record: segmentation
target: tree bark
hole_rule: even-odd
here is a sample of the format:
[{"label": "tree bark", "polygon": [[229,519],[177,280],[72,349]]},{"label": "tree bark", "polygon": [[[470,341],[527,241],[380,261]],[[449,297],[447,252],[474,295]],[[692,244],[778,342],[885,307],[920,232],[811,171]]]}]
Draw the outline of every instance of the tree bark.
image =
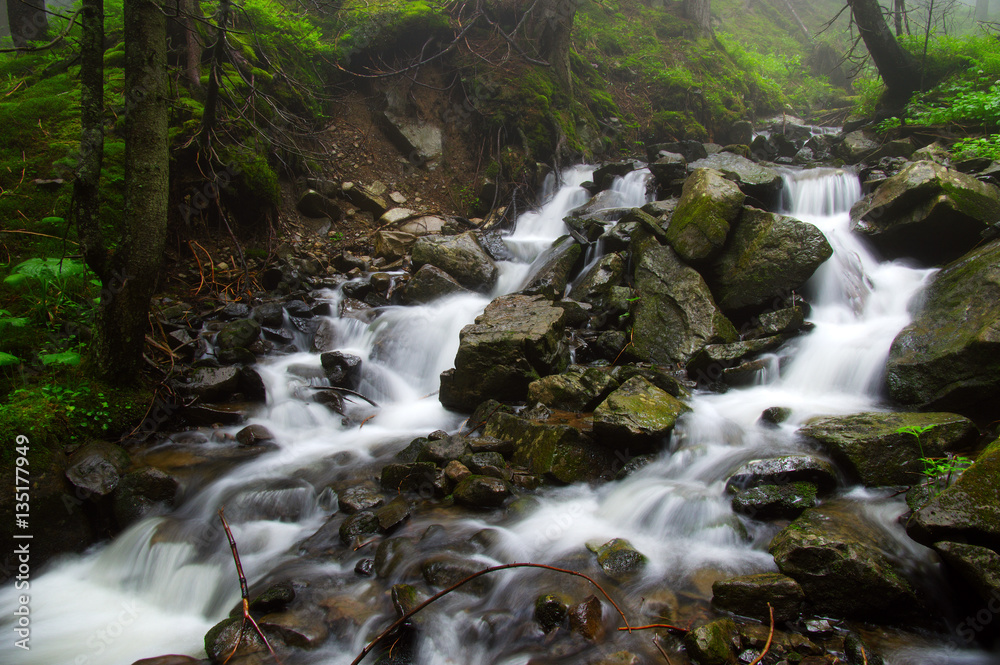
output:
[{"label": "tree bark", "polygon": [[167,228],[169,172],[168,136],[166,20],[158,0],[125,0],[124,11],[126,116],[125,123],[125,177],[124,230],[119,249],[114,254],[109,278],[105,283],[98,315],[95,358],[97,373],[106,378],[121,382],[138,383],[141,374],[150,300],[155,288],[162,260]]},{"label": "tree bark", "polygon": [[80,70],[81,90],[81,140],[77,171],[73,189],[72,219],[76,222],[84,256],[88,265],[103,282],[107,276],[107,252],[100,228],[99,197],[99,185],[103,156],[103,119],[104,114],[103,99],[104,87],[103,83],[104,23],[103,0],[83,0],[81,10]]},{"label": "tree bark", "polygon": [[532,38],[541,57],[551,65],[558,81],[568,92],[572,94],[572,79],[569,56],[571,43],[571,34],[576,12],[581,0],[542,0],[535,8],[532,16],[528,17],[528,33]]},{"label": "tree bark", "polygon": [[201,125],[199,132],[199,144],[205,149],[209,148],[216,117],[221,75],[220,70],[226,45],[226,33],[231,5],[229,0],[221,0],[218,11],[218,19],[216,40],[211,50],[209,78]]},{"label": "tree bark", "polygon": [[201,71],[202,48],[198,38],[195,16],[201,17],[201,9],[199,0],[183,0],[182,6],[184,13],[183,21],[185,34],[186,48],[186,61],[185,72],[189,85],[196,89],[201,87],[200,77]]},{"label": "tree bark", "polygon": [[875,65],[887,88],[887,101],[894,104],[905,101],[912,93],[920,88],[921,80],[921,71],[912,57],[904,51],[890,31],[883,15],[882,9],[877,0],[848,0],[856,24]]},{"label": "tree bark", "polygon": [[906,9],[905,0],[894,0],[894,13],[895,33],[897,37],[902,36],[904,29],[904,18],[906,15]]},{"label": "tree bark", "polygon": [[711,34],[711,17],[710,0],[684,0],[683,8],[684,16],[694,23],[700,35],[706,36]]},{"label": "tree bark", "polygon": [[7,0],[7,10],[8,22],[14,46],[18,48],[25,48],[30,41],[44,40],[48,32],[48,21],[45,9],[44,0]]}]

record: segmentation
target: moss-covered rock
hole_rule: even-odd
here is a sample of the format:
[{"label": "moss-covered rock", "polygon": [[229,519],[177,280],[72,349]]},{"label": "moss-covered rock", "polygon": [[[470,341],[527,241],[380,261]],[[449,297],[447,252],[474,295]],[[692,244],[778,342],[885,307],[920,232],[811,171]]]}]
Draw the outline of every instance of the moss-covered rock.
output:
[{"label": "moss-covered rock", "polygon": [[952,413],[894,413],[870,412],[843,416],[819,418],[810,421],[799,432],[814,440],[853,478],[869,486],[906,485],[919,483],[923,478],[920,457],[939,458],[948,452],[965,449],[974,444],[979,431],[968,418]]},{"label": "moss-covered rock", "polygon": [[694,661],[703,665],[731,665],[736,662],[736,651],[740,644],[736,623],[732,619],[724,618],[698,627],[685,634],[684,643],[688,653]]},{"label": "moss-covered rock", "polygon": [[795,482],[781,485],[761,485],[748,489],[738,491],[732,501],[732,509],[737,513],[759,520],[796,519],[804,510],[817,506],[817,486],[806,482]]},{"label": "moss-covered rock", "polygon": [[748,195],[767,205],[774,201],[781,190],[783,180],[780,174],[773,169],[754,162],[740,155],[729,152],[720,152],[692,162],[687,166],[690,171],[703,168],[714,169],[738,184],[741,190]]},{"label": "moss-covered rock", "polygon": [[595,367],[585,367],[578,364],[569,367],[565,373],[547,376],[531,383],[528,389],[529,403],[540,403],[552,409],[585,412],[591,411],[607,397],[618,386],[618,382],[612,378],[609,372]]},{"label": "moss-covered rock", "polygon": [[712,169],[699,168],[694,170],[684,183],[682,194],[666,231],[666,239],[680,257],[687,262],[695,262],[713,258],[722,250],[731,227],[740,215],[746,196],[735,183],[727,179],[719,172]]},{"label": "moss-covered rock", "polygon": [[421,304],[430,302],[446,296],[469,292],[449,274],[437,267],[428,264],[421,267],[407,283],[402,293],[403,302],[407,304]]},{"label": "moss-covered rock", "polygon": [[648,564],[648,558],[637,550],[628,540],[617,538],[600,545],[591,547],[587,546],[597,555],[597,562],[605,573],[614,579],[621,581],[632,577],[641,571]]},{"label": "moss-covered rock", "polygon": [[567,616],[569,604],[566,599],[554,594],[545,594],[536,599],[534,607],[534,617],[536,621],[545,633],[549,633],[556,628],[562,625]]},{"label": "moss-covered rock", "polygon": [[980,243],[982,231],[1000,220],[1000,188],[931,161],[921,161],[910,164],[896,175],[889,178],[870,196],[858,203],[852,211],[855,231],[869,238],[879,251],[888,258],[912,258],[931,266],[954,261]]},{"label": "moss-covered rock", "polygon": [[418,269],[427,263],[444,271],[465,287],[477,291],[485,291],[492,287],[497,277],[497,267],[484,250],[474,234],[468,232],[455,236],[425,236],[418,239],[412,250],[413,268]]},{"label": "moss-covered rock", "polygon": [[774,621],[779,622],[791,621],[798,618],[804,595],[801,587],[793,578],[777,573],[761,573],[720,580],[712,584],[713,597],[712,602],[714,606],[720,609],[767,622],[770,618],[768,603],[774,608]]},{"label": "moss-covered rock", "polygon": [[504,480],[489,476],[472,474],[464,477],[457,485],[453,492],[456,501],[465,505],[476,508],[492,508],[501,507],[512,494],[510,487]]},{"label": "moss-covered rock", "polygon": [[994,396],[1000,387],[1000,340],[996,332],[1000,326],[1000,241],[994,241],[971,252],[936,275],[926,291],[912,323],[901,331],[892,344],[887,365],[887,383],[891,396],[900,403],[927,409],[953,410],[966,415],[996,417],[998,409]]},{"label": "moss-covered rock", "polygon": [[633,454],[655,449],[665,442],[681,415],[690,410],[684,403],[640,376],[636,376],[625,382],[594,410],[594,433],[599,443],[612,449],[629,451]]},{"label": "moss-covered rock", "polygon": [[823,233],[813,225],[789,217],[746,207],[739,222],[730,234],[729,242],[712,267],[710,283],[718,305],[727,313],[754,307],[769,307],[777,299],[784,299],[795,289],[799,288],[833,252]]},{"label": "moss-covered rock", "polygon": [[816,486],[821,494],[828,494],[835,489],[838,483],[838,470],[829,462],[812,455],[784,455],[776,458],[753,460],[744,464],[728,478],[726,486],[727,491],[732,492],[764,485],[780,485],[801,482],[809,483]]},{"label": "moss-covered rock", "polygon": [[537,268],[534,275],[522,292],[532,294],[542,294],[550,298],[561,297],[564,293],[572,271],[579,261],[582,254],[582,247],[570,236],[562,236],[554,242],[550,250],[546,253],[544,263]]}]

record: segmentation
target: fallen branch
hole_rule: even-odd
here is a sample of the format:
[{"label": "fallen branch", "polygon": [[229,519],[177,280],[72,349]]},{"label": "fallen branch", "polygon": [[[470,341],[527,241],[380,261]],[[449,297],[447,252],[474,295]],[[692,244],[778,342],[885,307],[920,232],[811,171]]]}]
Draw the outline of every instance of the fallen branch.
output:
[{"label": "fallen branch", "polygon": [[432,603],[478,577],[491,573],[508,569],[525,567],[538,568],[575,576],[583,578],[595,586],[614,607],[622,618],[626,625],[625,630],[630,630],[627,619],[621,609],[601,586],[589,576],[578,572],[537,563],[511,563],[487,568],[472,574],[429,598],[404,614],[369,643],[350,665],[358,665],[375,646],[402,625],[414,615]]},{"label": "fallen branch", "polygon": [[759,665],[763,660],[770,648],[773,639],[775,626],[773,606],[768,602],[770,621],[770,631],[764,648],[760,655],[748,665]]},{"label": "fallen branch", "polygon": [[659,643],[655,635],[652,641],[654,645],[666,661],[668,665],[673,665],[669,657],[665,651]]},{"label": "fallen branch", "polygon": [[227,521],[224,516],[224,507],[219,509],[218,514],[223,525],[233,556],[240,584],[242,603],[242,620],[238,638],[232,650],[222,663],[224,665],[233,657],[243,640],[246,630],[247,623],[249,622],[263,641],[269,652],[280,665],[282,662],[275,652],[261,629],[249,612],[249,595],[247,581],[245,577],[235,541]]},{"label": "fallen branch", "polygon": [[631,627],[621,627],[617,630],[626,630],[630,631],[637,630],[643,630],[661,628],[685,633],[689,632],[689,629],[679,627],[668,624],[650,624],[650,625]]}]

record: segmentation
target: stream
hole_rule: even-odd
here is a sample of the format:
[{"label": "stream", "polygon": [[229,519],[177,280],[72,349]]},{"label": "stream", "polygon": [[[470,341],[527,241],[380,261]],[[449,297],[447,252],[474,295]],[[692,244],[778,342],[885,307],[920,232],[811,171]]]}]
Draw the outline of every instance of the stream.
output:
[{"label": "stream", "polygon": [[[581,165],[547,181],[540,208],[522,215],[505,242],[516,259],[503,264],[494,294],[452,296],[424,306],[382,308],[374,322],[330,317],[339,350],[363,358],[361,392],[380,406],[348,401],[343,416],[303,397],[322,380],[301,378],[301,366],[320,367],[319,354],[305,351],[266,358],[256,367],[267,385],[267,403],[249,419],[273,432],[278,449],[219,473],[190,473],[173,512],[140,520],[111,541],[80,555],[56,560],[31,581],[31,651],[12,647],[10,617],[0,618],[0,662],[24,665],[129,665],[139,659],[173,653],[204,657],[203,635],[240,602],[238,579],[216,512],[224,505],[251,589],[257,592],[273,581],[295,579],[324,612],[330,633],[314,651],[298,651],[292,663],[348,664],[395,616],[385,591],[394,583],[414,580],[421,561],[441,552],[455,552],[483,566],[528,561],[584,571],[596,570],[586,544],[624,537],[650,560],[639,577],[605,587],[631,614],[669,605],[679,621],[710,617],[711,581],[729,576],[777,570],[766,546],[779,527],[734,515],[724,489],[727,477],[747,461],[807,450],[794,431],[811,417],[885,408],[882,387],[885,361],[892,339],[909,321],[908,305],[934,272],[880,261],[849,231],[849,208],[862,195],[856,175],[840,169],[787,172],[782,211],[821,228],[835,252],[806,285],[813,329],[774,352],[753,386],[720,394],[697,392],[666,449],[647,465],[620,480],[597,486],[582,484],[526,492],[507,510],[475,513],[450,507],[431,497],[421,497],[409,520],[392,536],[407,536],[412,550],[384,579],[357,575],[355,564],[374,555],[374,546],[322,556],[300,556],[298,544],[313,535],[337,508],[335,493],[376,476],[410,440],[437,430],[459,431],[467,416],[445,410],[436,399],[440,373],[453,365],[462,327],[472,322],[493,297],[523,288],[555,239],[567,232],[562,218],[591,198],[581,186],[594,170]],[[578,639],[549,644],[531,618],[537,596],[562,591],[577,600],[596,592],[582,581],[539,570],[513,570],[491,576],[479,594],[453,593],[421,614],[414,651],[419,664],[585,662],[628,648],[655,663],[648,635],[610,635],[598,645]],[[874,490],[842,489],[868,517],[894,536],[899,552],[933,591],[936,575],[932,552],[906,538],[897,518],[907,510],[902,498]],[[943,648],[943,637],[928,637],[926,642],[886,645],[887,663],[997,663],[995,654]],[[197,447],[237,447],[228,437],[246,424],[221,430],[175,433],[144,452],[148,462],[178,459]],[[616,182],[617,208],[647,203],[647,171],[641,169]],[[763,410],[777,406],[791,409],[789,420],[774,429],[757,424]],[[313,294],[338,312],[343,292],[332,289]],[[13,608],[16,594],[10,585],[0,591],[0,604]],[[619,620],[605,602],[605,620]]]}]

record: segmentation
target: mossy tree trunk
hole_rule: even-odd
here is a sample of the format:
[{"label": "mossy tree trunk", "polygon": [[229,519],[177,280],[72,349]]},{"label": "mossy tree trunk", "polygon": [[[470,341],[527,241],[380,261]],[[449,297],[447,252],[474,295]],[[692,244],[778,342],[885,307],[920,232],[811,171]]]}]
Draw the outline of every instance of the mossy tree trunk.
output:
[{"label": "mossy tree trunk", "polygon": [[905,0],[894,0],[894,13],[895,33],[897,37],[901,36],[904,32],[904,20],[906,25],[906,33],[909,34],[908,21],[906,18],[907,13]]},{"label": "mossy tree trunk", "polygon": [[7,14],[9,27],[15,48],[25,48],[30,41],[43,40],[48,34],[48,22],[45,10],[44,0],[7,0]]},{"label": "mossy tree trunk", "polygon": [[202,48],[196,26],[196,21],[202,17],[200,2],[196,0],[183,0],[182,5],[184,30],[186,46],[185,74],[188,80],[189,85],[195,88],[201,88],[200,75],[201,69]]},{"label": "mossy tree trunk", "polygon": [[921,70],[914,60],[900,45],[888,27],[878,0],[848,0],[856,24],[875,65],[887,88],[886,102],[892,105],[902,105],[921,86]]},{"label": "mossy tree trunk", "polygon": [[141,375],[149,306],[161,265],[167,228],[169,172],[168,137],[166,19],[158,0],[125,0],[124,10],[126,116],[125,123],[125,189],[123,238],[111,258],[98,313],[95,356],[96,370],[102,377],[121,382],[136,383]]},{"label": "mossy tree trunk", "polygon": [[529,34],[535,43],[540,56],[551,65],[558,81],[567,92],[572,93],[572,77],[570,69],[570,57],[571,35],[576,12],[581,0],[542,0],[534,6],[534,16],[529,16],[527,22]]},{"label": "mossy tree trunk", "polygon": [[77,171],[73,189],[73,201],[71,217],[77,222],[83,252],[88,265],[103,281],[107,279],[107,252],[100,228],[99,195],[99,183],[103,157],[103,126],[104,114],[103,99],[104,87],[103,83],[104,21],[103,0],[83,0],[81,9],[80,69],[81,91],[81,140]]},{"label": "mossy tree trunk", "polygon": [[693,22],[700,36],[707,36],[711,34],[711,15],[710,0],[684,0],[683,8],[684,16],[688,19]]}]

